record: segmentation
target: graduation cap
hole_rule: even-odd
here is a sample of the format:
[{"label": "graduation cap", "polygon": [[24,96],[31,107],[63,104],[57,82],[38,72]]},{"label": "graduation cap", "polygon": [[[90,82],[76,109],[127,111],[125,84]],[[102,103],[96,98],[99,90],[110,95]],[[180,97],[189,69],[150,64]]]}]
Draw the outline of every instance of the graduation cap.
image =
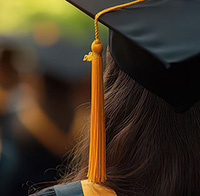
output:
[{"label": "graduation cap", "polygon": [[[105,141],[103,101],[102,64],[101,54],[103,47],[99,41],[98,28],[98,20],[110,29],[109,36],[109,48],[112,56],[116,64],[126,73],[137,82],[145,88],[163,99],[173,107],[176,112],[183,112],[187,110],[200,99],[200,93],[199,89],[200,83],[199,71],[200,61],[200,26],[198,23],[200,20],[200,0],[138,0],[126,2],[129,0],[66,0],[93,18],[95,18],[95,33],[96,39],[92,45],[92,53],[85,57],[86,60],[92,60],[92,89],[91,112],[90,155],[88,177],[89,180],[95,182],[102,182],[106,180],[105,169]],[[98,147],[92,145],[99,142],[102,146]]]}]

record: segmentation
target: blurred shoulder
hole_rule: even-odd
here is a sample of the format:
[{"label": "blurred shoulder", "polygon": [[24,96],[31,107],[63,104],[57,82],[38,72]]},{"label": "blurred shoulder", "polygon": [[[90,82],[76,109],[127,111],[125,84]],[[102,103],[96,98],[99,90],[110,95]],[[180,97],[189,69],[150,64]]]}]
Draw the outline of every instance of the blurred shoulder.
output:
[{"label": "blurred shoulder", "polygon": [[47,189],[45,189],[39,192],[29,196],[84,196],[81,183],[82,182],[78,181],[76,182],[75,182],[67,184],[57,185]]}]

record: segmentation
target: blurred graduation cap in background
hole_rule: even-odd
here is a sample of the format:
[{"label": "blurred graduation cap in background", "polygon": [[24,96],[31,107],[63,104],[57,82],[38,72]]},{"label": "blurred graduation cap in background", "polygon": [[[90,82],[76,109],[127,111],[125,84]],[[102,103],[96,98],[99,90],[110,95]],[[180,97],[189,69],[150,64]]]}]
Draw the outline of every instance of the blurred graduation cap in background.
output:
[{"label": "blurred graduation cap in background", "polygon": [[[106,180],[105,173],[105,164],[104,160],[105,156],[104,116],[103,109],[104,105],[102,100],[103,96],[102,71],[101,67],[102,61],[101,57],[102,45],[99,39],[98,22],[99,21],[109,28],[109,49],[116,64],[126,73],[137,82],[145,88],[163,99],[174,108],[176,112],[183,112],[187,110],[200,99],[200,94],[199,90],[200,82],[199,72],[200,54],[200,27],[198,23],[200,20],[200,1],[196,0],[137,0],[133,1],[121,0],[67,0],[68,2],[95,19],[95,40],[92,45],[92,51],[89,55],[85,56],[85,60],[92,61],[92,93],[91,106],[90,151],[88,179],[93,182],[102,182]],[[95,143],[102,143],[102,146],[95,146]],[[96,160],[94,157],[104,157]],[[101,174],[97,173],[101,170]]]}]

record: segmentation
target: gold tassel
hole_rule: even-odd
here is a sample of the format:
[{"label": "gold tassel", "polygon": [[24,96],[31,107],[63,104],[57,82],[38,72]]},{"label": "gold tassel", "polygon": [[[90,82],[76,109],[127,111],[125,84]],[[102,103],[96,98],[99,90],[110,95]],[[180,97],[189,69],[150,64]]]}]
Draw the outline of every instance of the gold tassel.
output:
[{"label": "gold tassel", "polygon": [[114,6],[101,11],[95,15],[95,36],[96,40],[92,44],[92,50],[89,54],[84,56],[84,61],[92,61],[92,87],[91,92],[92,90],[91,103],[91,111],[90,134],[90,140],[89,159],[88,176],[88,180],[95,183],[106,182],[106,137],[105,128],[104,105],[104,96],[103,77],[103,73],[102,56],[103,46],[99,39],[98,19],[102,15],[106,13],[138,3],[145,0],[136,0],[131,2],[120,5]]},{"label": "gold tassel", "polygon": [[104,95],[103,76],[103,72],[102,55],[103,47],[102,43],[98,40],[95,40],[92,45],[92,52],[85,56],[84,60],[92,61],[92,78],[91,101],[91,111],[90,134],[90,142],[89,161],[88,176],[88,180],[95,183],[104,182],[106,179],[106,137],[105,133],[104,100]]}]

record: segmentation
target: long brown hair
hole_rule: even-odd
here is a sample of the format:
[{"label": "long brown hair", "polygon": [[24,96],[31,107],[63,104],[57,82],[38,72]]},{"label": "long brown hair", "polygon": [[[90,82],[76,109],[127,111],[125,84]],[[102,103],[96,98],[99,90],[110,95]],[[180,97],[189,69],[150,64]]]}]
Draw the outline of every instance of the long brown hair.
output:
[{"label": "long brown hair", "polygon": [[[189,196],[200,195],[200,104],[198,103],[193,106],[187,111],[183,113],[175,113],[174,109],[163,100],[142,87],[120,69],[115,64],[108,50],[107,53],[107,64],[104,76],[105,78],[105,110],[106,124],[107,146],[107,181],[105,185],[115,190],[118,196]],[[73,156],[68,168],[69,174],[62,179],[62,182],[66,182],[86,179],[87,173],[89,142],[89,118],[85,125],[85,129],[81,132],[78,145],[72,152]]]}]

